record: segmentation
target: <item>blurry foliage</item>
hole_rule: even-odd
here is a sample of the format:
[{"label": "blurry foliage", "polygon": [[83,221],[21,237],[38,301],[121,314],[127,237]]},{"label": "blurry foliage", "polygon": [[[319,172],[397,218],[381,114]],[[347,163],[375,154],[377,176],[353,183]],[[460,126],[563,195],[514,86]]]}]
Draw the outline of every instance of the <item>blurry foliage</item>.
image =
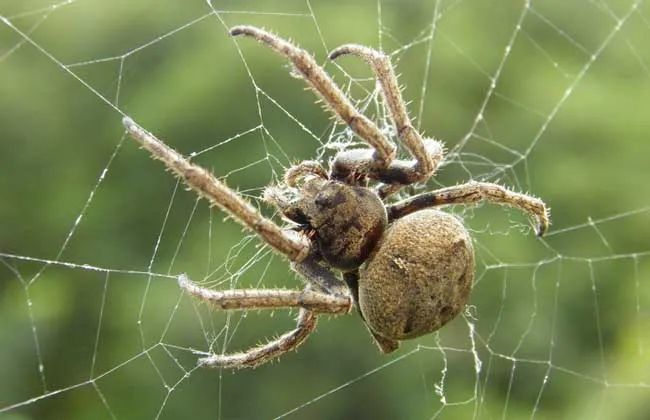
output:
[{"label": "blurry foliage", "polygon": [[[172,386],[183,377],[170,354],[190,370],[197,357],[189,352],[154,345],[159,342],[204,350],[207,346],[190,298],[182,298],[171,279],[113,272],[109,274],[50,266],[29,289],[34,321],[29,320],[26,294],[11,265],[28,281],[43,265],[6,258],[0,270],[0,408],[42,394],[31,329],[37,326],[49,392],[86,382],[95,357],[94,376],[115,369],[95,382],[117,418],[148,418],[160,412],[163,418],[249,418],[277,416],[339,386],[347,386],[296,412],[295,418],[429,418],[438,411],[440,398],[435,391],[444,366],[440,350],[417,349],[416,345],[471,349],[466,322],[459,318],[437,334],[406,344],[396,356],[380,356],[355,314],[334,320],[322,318],[319,329],[298,353],[250,372],[194,371],[169,394],[163,383]],[[477,401],[445,407],[441,417],[528,418],[534,410],[538,417],[648,418],[649,387],[607,387],[607,383],[650,383],[650,294],[648,257],[612,259],[616,255],[650,251],[649,211],[535,240],[518,212],[487,206],[456,210],[474,232],[478,257],[478,281],[472,297],[482,370],[477,384],[473,354],[448,350],[444,393],[448,402]],[[616,25],[606,9],[621,16],[629,10],[630,0],[532,3],[484,113],[484,120],[460,155],[454,155],[429,188],[483,177],[534,193],[550,203],[555,230],[648,206],[650,51],[647,47],[650,13],[643,2],[575,86],[572,82]],[[126,57],[120,73],[120,59],[69,68],[113,103],[119,81],[119,108],[184,153],[196,152],[263,124],[271,136],[257,129],[198,157],[199,161],[253,198],[294,161],[314,157],[320,144],[266,97],[256,93],[248,68],[260,89],[325,142],[331,120],[280,57],[246,39],[239,42],[247,67],[220,21],[213,15]],[[4,24],[0,26],[0,252],[49,259],[54,258],[123,134],[121,115],[29,43],[4,56],[23,39]],[[221,264],[243,236],[240,228],[201,202],[196,208],[177,256],[177,247],[195,206],[194,195],[179,188],[166,218],[175,181],[156,163],[125,139],[61,260],[116,269],[146,270],[156,248],[152,273],[188,273],[198,280]],[[424,82],[426,89],[421,129],[455,147],[473,124],[525,2],[473,1],[442,1],[429,65],[426,61],[429,42],[417,43],[394,57],[413,116],[417,115]],[[204,1],[88,1],[69,4],[52,13],[30,36],[64,64],[119,56],[210,11]],[[378,47],[377,1],[311,1],[314,16],[222,14],[225,24],[256,24],[295,40],[325,63],[327,49],[349,41]],[[382,48],[391,52],[429,32],[435,2],[382,1]],[[10,418],[103,418],[111,416],[91,383],[9,412]],[[230,327],[239,326],[227,349],[239,349],[291,326],[290,314],[251,313],[245,319],[233,314]],[[282,259],[263,257],[236,285],[297,286],[297,282]],[[248,2],[225,1],[215,8],[309,14],[308,2]],[[47,6],[49,2],[6,0],[0,6],[0,15],[9,16]],[[228,316],[198,305],[198,312],[219,331]],[[356,77],[369,77],[367,68],[343,59],[342,68]],[[253,240],[231,264],[236,270],[257,251]],[[42,16],[37,14],[11,21],[25,32]],[[105,285],[106,293],[98,352],[93,351]],[[363,379],[354,379],[401,355],[409,356]],[[350,81],[339,68],[329,63],[325,66],[341,84]],[[538,133],[559,104],[559,109],[538,139]],[[513,150],[526,156],[516,166],[507,166],[518,159]],[[166,219],[160,247],[154,245]],[[142,330],[136,325],[143,301]],[[565,102],[560,100],[568,86],[573,89]]]}]

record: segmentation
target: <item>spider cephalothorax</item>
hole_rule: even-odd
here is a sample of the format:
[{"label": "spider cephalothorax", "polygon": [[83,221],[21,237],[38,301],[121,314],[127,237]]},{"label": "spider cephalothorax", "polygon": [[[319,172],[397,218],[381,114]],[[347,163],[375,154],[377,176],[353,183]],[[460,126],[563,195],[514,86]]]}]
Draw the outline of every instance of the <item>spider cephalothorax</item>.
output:
[{"label": "spider cephalothorax", "polygon": [[359,56],[370,65],[379,82],[385,105],[394,123],[397,135],[414,160],[396,160],[396,147],[372,121],[359,112],[310,55],[287,41],[255,27],[237,25],[230,34],[253,37],[289,59],[295,69],[338,117],[372,147],[344,150],[335,155],[328,172],[318,162],[305,161],[289,168],[282,182],[266,189],[264,199],[278,209],[290,226],[282,227],[261,215],[258,210],[206,170],[192,163],[127,117],[123,121],[128,133],[201,196],[226,211],[292,262],[292,267],[305,282],[304,290],[254,289],[215,291],[198,286],[182,274],[178,284],[189,293],[224,309],[300,308],[297,328],[270,342],[241,353],[213,354],[200,360],[201,365],[215,367],[245,367],[256,366],[299,346],[315,328],[317,313],[341,314],[349,312],[354,303],[381,351],[388,352],[398,349],[399,341],[417,337],[439,329],[462,311],[469,297],[474,275],[474,255],[470,235],[460,221],[451,215],[432,208],[452,204],[468,204],[484,200],[521,209],[536,218],[538,235],[542,235],[548,227],[547,209],[541,200],[509,190],[495,183],[472,182],[428,192],[395,202],[389,199],[403,186],[427,181],[444,158],[440,141],[422,138],[411,124],[388,56],[364,46],[346,44],[330,53],[331,60],[346,54]]},{"label": "spider cephalothorax", "polygon": [[333,268],[346,271],[357,269],[369,256],[380,239],[388,223],[387,214],[382,201],[374,192],[367,188],[348,185],[342,182],[330,180],[310,175],[300,187],[294,200],[282,202],[280,195],[273,190],[268,190],[266,196],[268,200],[274,203],[287,218],[297,223],[307,232],[312,231],[320,256]]}]

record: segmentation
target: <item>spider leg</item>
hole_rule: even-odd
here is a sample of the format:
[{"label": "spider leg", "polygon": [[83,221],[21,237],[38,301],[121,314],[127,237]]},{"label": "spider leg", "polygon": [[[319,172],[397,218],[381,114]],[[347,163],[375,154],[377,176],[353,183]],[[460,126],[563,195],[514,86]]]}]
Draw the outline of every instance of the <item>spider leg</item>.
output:
[{"label": "spider leg", "polygon": [[296,271],[309,287],[332,296],[344,296],[350,301],[350,289],[329,269],[319,264],[317,256],[311,255],[301,262],[292,264],[292,269]]},{"label": "spider leg", "polygon": [[543,201],[537,198],[511,191],[499,184],[483,182],[469,182],[469,183],[453,186],[414,196],[386,207],[389,220],[394,220],[425,208],[453,204],[464,204],[475,203],[483,200],[520,209],[536,219],[537,223],[537,235],[541,236],[547,231],[549,224],[549,211]]},{"label": "spider leg", "polygon": [[[371,149],[353,149],[340,152],[335,156],[332,166],[331,178],[349,181],[360,172],[365,173],[369,178],[380,181],[387,184],[386,189],[381,195],[386,196],[388,190],[417,182],[423,178],[417,170],[418,165],[417,161],[405,160],[394,160],[386,167],[379,167],[373,166],[373,154]],[[443,148],[441,143],[435,140],[428,140],[423,144],[428,155],[439,156],[441,161],[443,154]],[[424,179],[428,179],[429,175]]]},{"label": "spider leg", "polygon": [[261,29],[251,26],[235,26],[229,31],[232,36],[244,35],[249,36],[264,44],[290,60],[294,67],[325,102],[333,112],[339,116],[355,133],[374,148],[374,166],[386,166],[394,159],[396,151],[395,146],[387,139],[373,122],[358,111],[347,97],[308,52],[277,36]]},{"label": "spider leg", "polygon": [[231,310],[264,309],[299,308],[300,310],[296,328],[266,343],[242,352],[227,354],[214,354],[208,357],[199,359],[199,365],[218,368],[224,367],[233,368],[256,367],[298,347],[316,327],[316,313],[327,313],[335,315],[348,313],[352,304],[350,297],[346,295],[335,295],[311,290],[309,284],[303,291],[278,289],[240,289],[220,291],[204,288],[191,281],[186,275],[182,274],[178,279],[179,286],[187,293],[222,309]]},{"label": "spider leg", "polygon": [[[407,165],[401,165],[400,171],[403,172],[402,177],[407,177],[409,183],[426,181],[433,173],[443,158],[443,148],[439,141],[432,139],[424,140],[419,132],[414,128],[408,115],[406,105],[402,97],[399,85],[388,55],[365,46],[354,44],[346,44],[337,48],[330,53],[329,58],[334,60],[343,55],[356,55],[369,64],[379,82],[385,103],[393,120],[397,134],[411,154],[415,158],[415,162],[411,162]],[[399,183],[405,183],[400,179]]]},{"label": "spider leg", "polygon": [[257,209],[222,182],[206,169],[192,163],[179,153],[136,124],[132,119],[125,117],[122,122],[130,136],[151,153],[154,158],[163,162],[170,171],[183,180],[189,187],[208,200],[212,205],[217,206],[226,211],[242,224],[263,238],[271,247],[285,255],[292,261],[301,261],[310,253],[310,240],[296,232],[283,230],[272,221],[264,217]]},{"label": "spider leg", "polygon": [[254,347],[242,352],[227,354],[214,354],[208,357],[199,359],[199,365],[202,366],[216,368],[237,368],[256,367],[282,355],[296,348],[303,343],[306,339],[315,329],[317,317],[314,312],[306,309],[300,309],[296,328],[264,344]]},{"label": "spider leg", "polygon": [[330,294],[312,290],[308,287],[303,290],[271,289],[243,289],[215,290],[202,287],[196,284],[183,274],[178,279],[179,287],[189,294],[224,310],[248,310],[294,308],[303,308],[319,313],[342,314],[349,312],[351,305],[351,298],[344,294]]}]

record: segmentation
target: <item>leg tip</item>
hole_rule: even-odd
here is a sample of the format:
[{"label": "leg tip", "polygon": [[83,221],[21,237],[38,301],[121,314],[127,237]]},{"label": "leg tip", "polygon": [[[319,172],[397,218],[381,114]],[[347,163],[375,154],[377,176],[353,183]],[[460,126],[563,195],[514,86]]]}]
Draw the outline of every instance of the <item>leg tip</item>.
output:
[{"label": "leg tip", "polygon": [[335,60],[341,56],[344,55],[349,54],[349,52],[346,47],[347,46],[340,46],[333,50],[329,53],[328,58],[331,60]]},{"label": "leg tip", "polygon": [[122,119],[122,123],[125,128],[130,131],[132,131],[133,127],[135,127],[138,125],[134,122],[133,118],[132,120],[129,116],[124,116]]},{"label": "leg tip", "polygon": [[232,27],[229,31],[229,34],[232,36],[238,36],[244,34],[244,31],[242,26],[234,26],[236,27]]},{"label": "leg tip", "polygon": [[185,290],[187,290],[193,283],[185,273],[178,275],[177,281],[179,286],[179,287]]},{"label": "leg tip", "polygon": [[329,59],[334,60],[343,55],[356,55],[372,65],[376,65],[377,62],[388,59],[386,58],[388,57],[381,52],[365,46],[357,44],[345,44],[336,48],[329,53]]},{"label": "leg tip", "polygon": [[548,229],[548,223],[541,222],[537,227],[537,229],[536,236],[541,238],[542,237],[545,235]]},{"label": "leg tip", "polygon": [[238,36],[243,35],[254,36],[259,33],[264,31],[260,29],[253,26],[243,25],[239,25],[232,27],[229,32],[231,36]]},{"label": "leg tip", "polygon": [[355,55],[364,56],[363,52],[365,48],[363,46],[355,44],[344,44],[339,46],[330,52],[328,56],[330,60],[334,60],[341,56],[346,55],[354,54]]},{"label": "leg tip", "polygon": [[549,227],[549,213],[548,209],[544,208],[544,211],[543,215],[539,218],[539,222],[537,228],[537,236],[540,237],[544,236],[547,232]]},{"label": "leg tip", "polygon": [[221,367],[216,363],[214,363],[213,357],[202,357],[204,358],[199,358],[197,361],[197,366],[200,367]]}]

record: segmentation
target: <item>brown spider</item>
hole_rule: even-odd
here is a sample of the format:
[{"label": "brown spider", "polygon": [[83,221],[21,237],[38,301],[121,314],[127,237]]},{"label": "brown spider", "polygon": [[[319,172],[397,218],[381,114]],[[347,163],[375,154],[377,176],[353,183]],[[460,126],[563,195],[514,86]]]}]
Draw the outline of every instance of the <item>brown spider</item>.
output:
[{"label": "brown spider", "polygon": [[[335,156],[328,173],[318,162],[305,161],[287,169],[282,185],[266,188],[264,199],[276,207],[293,226],[284,229],[262,215],[257,209],[205,169],[192,163],[127,117],[123,121],[128,133],[198,194],[232,215],[237,221],[259,235],[265,242],[292,262],[292,268],[306,281],[304,290],[267,289],[211,290],[198,286],[183,275],[178,278],[180,287],[192,295],[227,310],[290,308],[299,308],[297,328],[269,342],[239,353],[211,355],[199,360],[200,365],[214,367],[255,367],[298,347],[315,328],[317,313],[345,314],[355,303],[364,322],[381,350],[386,353],[397,350],[400,340],[411,339],[439,329],[462,311],[468,299],[474,276],[474,258],[471,237],[460,221],[451,215],[431,208],[444,205],[474,203],[483,200],[519,208],[537,219],[537,232],[541,236],[549,226],[548,212],[542,200],[508,190],[497,183],[473,182],[424,193],[388,205],[382,201],[405,185],[428,181],[443,159],[443,145],[435,139],[424,139],[411,124],[389,57],[378,51],[359,45],[343,45],[330,54],[330,59],[349,54],[358,56],[369,64],[380,83],[384,101],[395,125],[396,133],[415,160],[395,160],[396,148],[373,122],[358,111],[311,55],[287,41],[256,27],[236,25],[229,34],[250,36],[289,59],[296,70],[335,114],[373,148],[345,150]],[[342,280],[333,271],[342,272]]]}]

